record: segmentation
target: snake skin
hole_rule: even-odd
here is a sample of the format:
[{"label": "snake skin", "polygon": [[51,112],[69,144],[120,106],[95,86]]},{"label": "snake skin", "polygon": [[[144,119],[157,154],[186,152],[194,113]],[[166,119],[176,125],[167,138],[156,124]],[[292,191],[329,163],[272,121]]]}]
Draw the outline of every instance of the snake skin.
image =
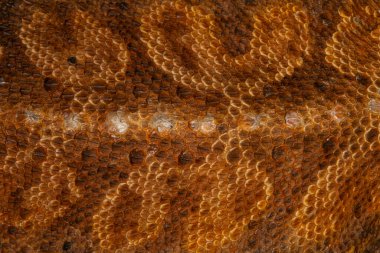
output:
[{"label": "snake skin", "polygon": [[375,0],[81,0],[0,0],[0,252],[227,252],[246,253],[277,252],[380,252],[380,2]]}]

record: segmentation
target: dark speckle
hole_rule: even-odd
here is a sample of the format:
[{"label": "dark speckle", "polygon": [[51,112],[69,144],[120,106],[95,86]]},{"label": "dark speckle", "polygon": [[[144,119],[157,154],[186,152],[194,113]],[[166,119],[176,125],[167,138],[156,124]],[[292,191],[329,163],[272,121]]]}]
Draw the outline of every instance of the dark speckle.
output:
[{"label": "dark speckle", "polygon": [[91,87],[94,91],[99,92],[104,92],[107,88],[107,84],[103,81],[101,80],[97,80],[93,82]]},{"label": "dark speckle", "polygon": [[9,226],[8,229],[8,234],[12,234],[12,235],[16,233],[17,232],[17,228],[13,226]]},{"label": "dark speckle", "polygon": [[141,150],[135,150],[137,149],[133,150],[132,150],[129,155],[130,163],[133,164],[141,164],[143,162],[144,154]]},{"label": "dark speckle", "polygon": [[356,218],[360,218],[361,214],[361,208],[360,204],[355,204],[353,208],[353,212]]},{"label": "dark speckle", "polygon": [[366,135],[366,140],[371,143],[375,141],[376,140],[379,133],[380,132],[376,129],[371,129]]},{"label": "dark speckle", "polygon": [[245,0],[245,4],[250,5],[248,4],[253,4],[257,1],[255,0]]},{"label": "dark speckle", "polygon": [[133,89],[133,93],[136,98],[143,97],[147,95],[147,88],[145,86],[141,85],[136,85]]},{"label": "dark speckle", "polygon": [[129,175],[128,174],[124,172],[120,172],[119,177],[121,179],[128,179]]},{"label": "dark speckle", "polygon": [[53,79],[48,77],[44,79],[44,88],[46,91],[50,91],[54,90],[57,86],[58,85],[55,79]]},{"label": "dark speckle", "polygon": [[282,158],[285,153],[285,151],[283,147],[274,147],[272,151],[272,157],[274,160],[278,160]]},{"label": "dark speckle", "polygon": [[227,125],[225,124],[219,124],[221,125],[217,125],[217,130],[221,133],[225,133],[228,129]]},{"label": "dark speckle", "polygon": [[355,78],[358,83],[362,85],[367,86],[370,82],[370,81],[367,77],[360,75],[356,75],[356,77]]},{"label": "dark speckle", "polygon": [[323,143],[322,147],[325,153],[329,153],[333,151],[335,147],[335,145],[334,141],[330,139]]},{"label": "dark speckle", "polygon": [[36,160],[44,160],[46,156],[46,152],[44,148],[40,147],[38,148],[36,148],[33,152],[33,159]]},{"label": "dark speckle", "polygon": [[127,3],[123,2],[119,3],[118,2],[118,7],[122,10],[124,11],[128,9],[128,7],[129,7]]},{"label": "dark speckle", "polygon": [[179,156],[178,158],[178,162],[180,165],[184,165],[188,164],[192,162],[192,155],[188,152],[182,152]]},{"label": "dark speckle", "polygon": [[38,252],[50,252],[50,247],[48,242],[45,242],[40,245],[40,251]]},{"label": "dark speckle", "polygon": [[320,82],[315,82],[314,85],[314,87],[320,91],[321,92],[325,92],[327,89],[327,87],[324,83]]},{"label": "dark speckle", "polygon": [[258,226],[258,222],[256,221],[251,220],[248,224],[248,229],[251,230],[252,230]]},{"label": "dark speckle", "polygon": [[230,151],[229,152],[227,155],[227,160],[231,163],[235,163],[239,161],[240,159],[240,150],[236,148],[235,148]]},{"label": "dark speckle", "polygon": [[167,230],[171,228],[171,225],[169,223],[165,223],[164,225],[164,229]]},{"label": "dark speckle", "polygon": [[176,92],[177,96],[181,98],[181,99],[185,99],[189,98],[192,94],[190,89],[186,87],[178,86]]},{"label": "dark speckle", "polygon": [[62,248],[64,251],[67,251],[71,249],[71,242],[65,241]]},{"label": "dark speckle", "polygon": [[274,92],[273,88],[269,86],[265,86],[263,89],[263,93],[264,97],[269,97],[273,96],[275,92]]},{"label": "dark speckle", "polygon": [[77,62],[77,60],[75,56],[70,56],[70,58],[69,56],[67,60],[69,64],[71,64],[75,65]]},{"label": "dark speckle", "polygon": [[254,239],[250,239],[248,242],[248,246],[251,248],[253,248],[256,244],[256,240]]},{"label": "dark speckle", "polygon": [[96,157],[96,153],[93,150],[87,149],[83,151],[82,152],[82,160],[86,161],[93,157]]}]

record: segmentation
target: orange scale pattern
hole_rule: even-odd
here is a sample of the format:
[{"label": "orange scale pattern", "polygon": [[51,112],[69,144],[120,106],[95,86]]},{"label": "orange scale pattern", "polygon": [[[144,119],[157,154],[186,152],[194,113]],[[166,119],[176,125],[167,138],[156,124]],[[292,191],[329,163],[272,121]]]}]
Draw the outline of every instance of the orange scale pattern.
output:
[{"label": "orange scale pattern", "polygon": [[120,0],[6,0],[0,6],[0,116],[0,217],[0,252],[325,252],[378,252],[380,248],[380,94],[378,66],[379,14],[380,4],[373,0],[308,0],[257,0],[146,0],[142,1]]}]

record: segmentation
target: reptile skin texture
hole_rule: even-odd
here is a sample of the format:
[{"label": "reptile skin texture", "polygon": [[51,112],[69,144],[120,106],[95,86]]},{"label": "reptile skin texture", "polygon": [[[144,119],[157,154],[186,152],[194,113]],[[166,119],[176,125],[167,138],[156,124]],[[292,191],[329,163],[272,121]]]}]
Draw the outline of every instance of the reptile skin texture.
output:
[{"label": "reptile skin texture", "polygon": [[380,251],[380,1],[376,0],[0,0],[0,253],[42,252],[189,253],[193,252],[270,253],[324,252],[373,253]]}]

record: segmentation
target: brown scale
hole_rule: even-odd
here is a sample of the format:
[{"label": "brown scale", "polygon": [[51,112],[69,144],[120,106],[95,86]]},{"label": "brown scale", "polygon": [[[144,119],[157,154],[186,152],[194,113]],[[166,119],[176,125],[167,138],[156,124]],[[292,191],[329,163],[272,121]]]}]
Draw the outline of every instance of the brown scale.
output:
[{"label": "brown scale", "polygon": [[379,6],[375,1],[253,1],[165,1],[73,1],[7,1],[0,8],[0,113],[3,119],[0,126],[0,251],[9,252],[318,252],[375,252],[379,250],[379,114],[380,110],[377,57]]}]

